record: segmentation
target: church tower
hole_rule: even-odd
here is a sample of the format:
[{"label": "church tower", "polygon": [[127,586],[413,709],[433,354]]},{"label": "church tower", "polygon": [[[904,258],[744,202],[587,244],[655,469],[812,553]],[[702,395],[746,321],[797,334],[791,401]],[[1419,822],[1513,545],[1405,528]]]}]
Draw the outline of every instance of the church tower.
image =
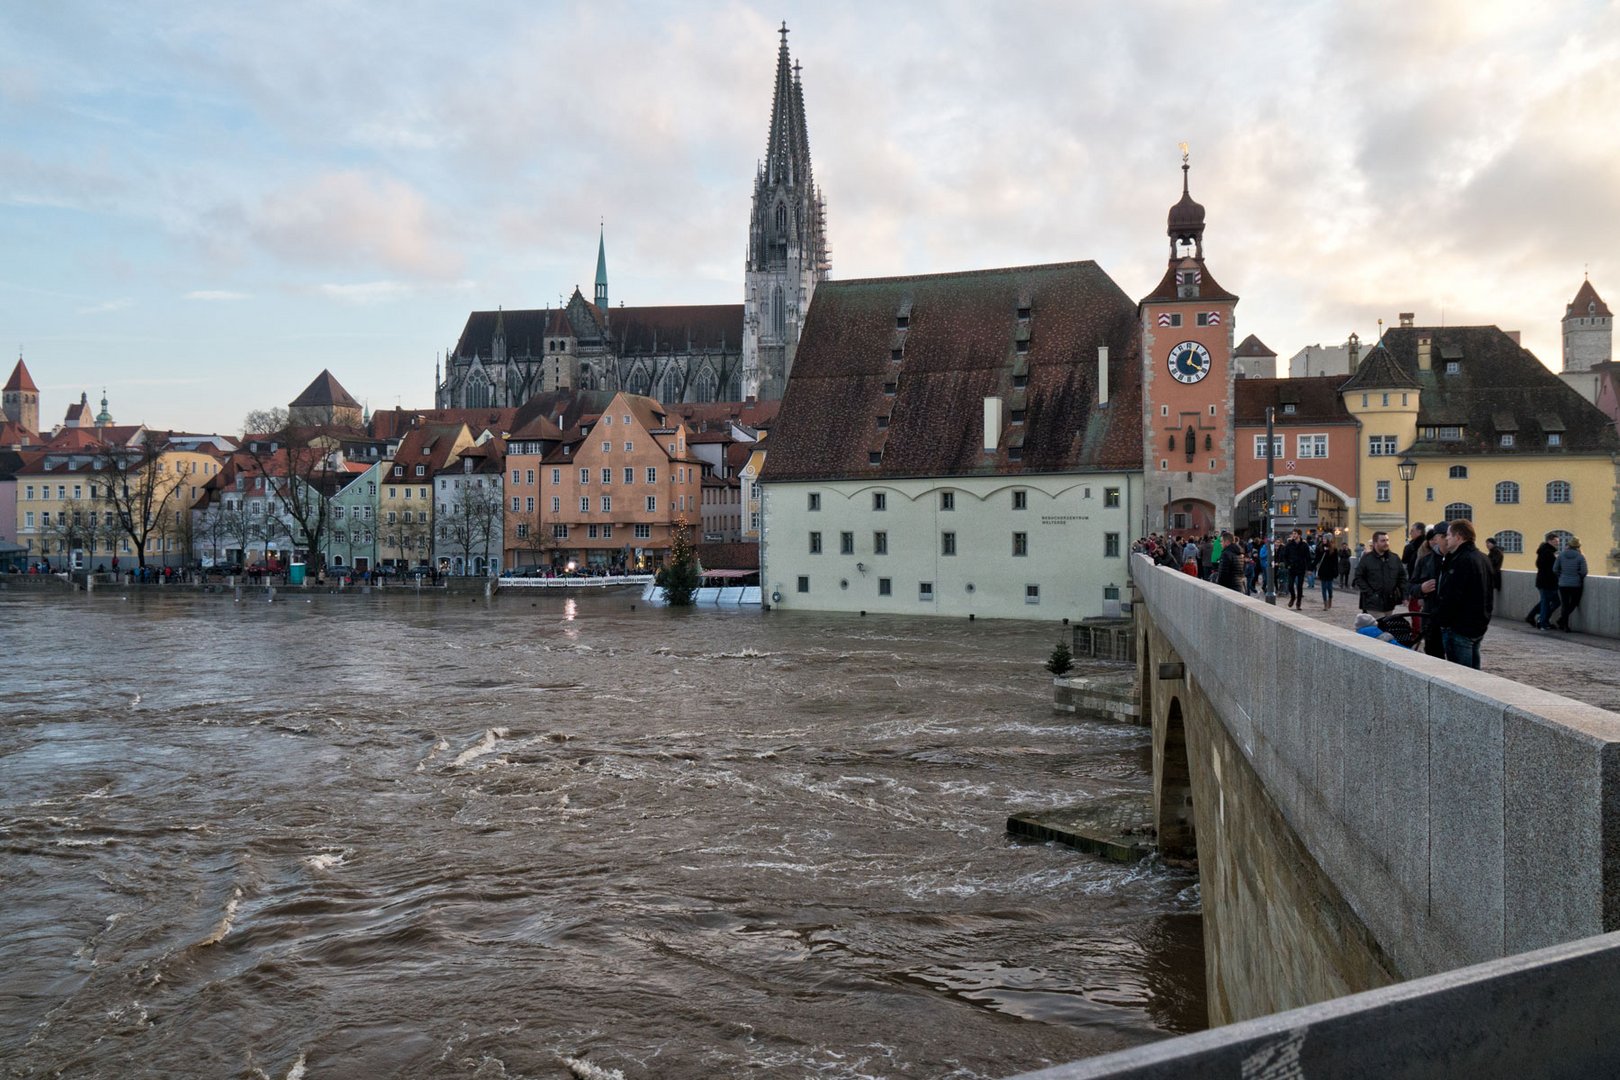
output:
[{"label": "church tower", "polygon": [[785,22],[782,27],[766,157],[757,169],[746,260],[742,371],[742,395],[765,400],[780,399],[790,374],[801,327],[817,283],[826,279],[830,267],[824,233],[826,208],[813,180],[799,67],[790,60]]},{"label": "church tower", "polygon": [[605,222],[599,234],[599,247],[594,290],[594,303],[605,312],[609,308],[608,285],[605,251]]},{"label": "church tower", "polygon": [[1613,316],[1610,310],[1592,286],[1588,277],[1582,284],[1574,298],[1566,307],[1566,313],[1562,321],[1563,341],[1563,373],[1589,372],[1595,364],[1603,363],[1612,359]]},{"label": "church tower", "polygon": [[34,434],[39,434],[39,392],[20,355],[17,363],[3,390],[3,415],[5,419]]},{"label": "church tower", "polygon": [[1149,530],[1164,529],[1182,536],[1195,536],[1232,526],[1235,485],[1233,330],[1236,296],[1225,291],[1212,277],[1202,255],[1205,209],[1190,197],[1188,156],[1183,144],[1183,193],[1168,215],[1169,257],[1167,271],[1157,288],[1139,303],[1143,372],[1144,460]]}]

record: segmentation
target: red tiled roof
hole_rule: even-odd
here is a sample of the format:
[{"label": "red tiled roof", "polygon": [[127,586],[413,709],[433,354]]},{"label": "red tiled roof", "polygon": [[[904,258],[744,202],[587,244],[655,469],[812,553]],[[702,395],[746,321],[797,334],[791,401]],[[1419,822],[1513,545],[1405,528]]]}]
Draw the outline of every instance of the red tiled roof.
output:
[{"label": "red tiled roof", "polygon": [[515,408],[404,409],[396,406],[393,410],[380,410],[371,417],[371,436],[383,440],[400,437],[414,428],[427,424],[466,424],[472,432],[492,431],[501,434],[511,430],[520,410]]},{"label": "red tiled roof", "polygon": [[324,369],[295,400],[290,403],[290,407],[333,406],[359,409],[361,407],[338,382],[329,370]]},{"label": "red tiled roof", "polygon": [[1565,318],[1612,317],[1611,311],[1597,293],[1588,279],[1584,281],[1574,298],[1567,307]]},{"label": "red tiled roof", "polygon": [[[763,474],[766,481],[851,478],[1000,475],[1087,470],[1139,470],[1142,466],[1140,340],[1135,305],[1094,261],[904,278],[826,282],[818,287],[804,326]],[[981,422],[985,397],[1001,397],[1007,412],[1022,411],[1024,424],[1006,424],[996,452],[983,452]],[[1109,348],[1110,402],[1097,405],[1098,347]]]},{"label": "red tiled roof", "polygon": [[[1343,376],[1334,375],[1305,378],[1263,378],[1234,380],[1235,398],[1234,419],[1237,424],[1264,424],[1266,406],[1276,408],[1275,423],[1308,423],[1350,424],[1356,422],[1345,407],[1339,389],[1344,380]],[[1286,405],[1294,405],[1294,413],[1284,414]]]},{"label": "red tiled roof", "polygon": [[9,379],[2,390],[7,391],[26,391],[37,392],[38,388],[33,381],[21,357],[20,357]]},{"label": "red tiled roof", "polygon": [[1274,358],[1278,355],[1258,339],[1256,335],[1250,333],[1236,348],[1233,353],[1233,357],[1265,357]]}]

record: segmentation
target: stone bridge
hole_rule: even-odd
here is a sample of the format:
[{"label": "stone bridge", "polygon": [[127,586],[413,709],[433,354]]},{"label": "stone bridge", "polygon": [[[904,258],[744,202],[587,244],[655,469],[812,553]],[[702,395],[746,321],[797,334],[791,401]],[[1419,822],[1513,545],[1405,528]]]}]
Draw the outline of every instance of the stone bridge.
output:
[{"label": "stone bridge", "polygon": [[[1410,980],[1460,978],[1456,970],[1495,962],[1539,978],[1509,991],[1485,978],[1481,995],[1497,1005],[1531,992],[1542,1005],[1559,1000],[1547,981],[1569,993],[1571,1015],[1608,1017],[1582,1043],[1606,1055],[1600,1075],[1615,1075],[1620,1016],[1611,1004],[1592,1010],[1590,976],[1549,975],[1541,953],[1521,964],[1505,957],[1572,944],[1620,928],[1620,715],[1521,683],[1442,662],[1132,558],[1141,714],[1152,719],[1156,816],[1163,855],[1198,860],[1204,913],[1206,973],[1211,1027],[1264,1017],[1370,990],[1383,1005]],[[1107,1058],[1049,1071],[1041,1076],[1241,1075],[1215,1067],[1216,1058],[1175,1059],[1175,1039],[1154,1049],[1167,1070],[1110,1069]],[[1473,1023],[1497,1032],[1473,1038],[1489,1061],[1517,1061],[1501,1043],[1520,1029],[1497,1009],[1476,1010]],[[1576,946],[1580,962],[1620,976],[1619,936]],[[1427,1013],[1404,998],[1398,1013],[1417,1026],[1443,1023],[1444,992]],[[1208,1050],[1250,1037],[1252,1024],[1189,1038]]]}]

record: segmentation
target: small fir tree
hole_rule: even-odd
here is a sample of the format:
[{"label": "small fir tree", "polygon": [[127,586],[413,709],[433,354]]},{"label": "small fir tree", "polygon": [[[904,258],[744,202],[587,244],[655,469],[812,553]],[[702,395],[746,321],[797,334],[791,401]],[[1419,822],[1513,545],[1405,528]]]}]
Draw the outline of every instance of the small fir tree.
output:
[{"label": "small fir tree", "polygon": [[1071,648],[1064,639],[1060,638],[1045,666],[1048,671],[1055,677],[1061,677],[1068,673],[1073,667]]},{"label": "small fir tree", "polygon": [[700,573],[688,526],[683,520],[675,524],[670,563],[660,570],[655,582],[664,589],[666,602],[672,606],[690,606],[700,582]]}]

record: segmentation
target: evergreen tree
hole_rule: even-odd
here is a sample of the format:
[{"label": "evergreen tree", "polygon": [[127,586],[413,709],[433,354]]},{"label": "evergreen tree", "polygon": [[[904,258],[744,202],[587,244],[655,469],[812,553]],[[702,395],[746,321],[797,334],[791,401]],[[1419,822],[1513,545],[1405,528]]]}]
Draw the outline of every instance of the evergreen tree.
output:
[{"label": "evergreen tree", "polygon": [[694,547],[691,540],[690,529],[683,520],[675,523],[670,562],[657,574],[656,583],[664,589],[666,602],[672,606],[690,606],[700,582],[700,575]]},{"label": "evergreen tree", "polygon": [[1073,666],[1071,649],[1064,639],[1060,638],[1045,666],[1055,677],[1061,677],[1070,671]]}]

